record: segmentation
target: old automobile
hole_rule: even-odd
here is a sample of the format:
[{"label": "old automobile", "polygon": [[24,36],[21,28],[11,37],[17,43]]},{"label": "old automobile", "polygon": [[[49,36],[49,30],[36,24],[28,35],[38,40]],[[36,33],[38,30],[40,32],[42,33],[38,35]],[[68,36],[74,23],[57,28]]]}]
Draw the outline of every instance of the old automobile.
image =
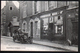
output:
[{"label": "old automobile", "polygon": [[32,44],[32,37],[30,36],[29,38],[28,33],[24,33],[20,30],[15,30],[13,33],[13,39],[14,43],[16,39],[18,41],[21,43],[27,43]]}]

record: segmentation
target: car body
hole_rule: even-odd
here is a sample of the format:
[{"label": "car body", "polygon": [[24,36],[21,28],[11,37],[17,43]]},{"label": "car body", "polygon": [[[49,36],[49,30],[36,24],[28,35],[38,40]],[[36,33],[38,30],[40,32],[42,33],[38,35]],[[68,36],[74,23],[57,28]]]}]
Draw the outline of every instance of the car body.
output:
[{"label": "car body", "polygon": [[13,40],[15,43],[15,40],[20,41],[20,43],[28,43],[32,44],[32,37],[30,37],[29,38],[28,33],[21,33],[15,32],[17,33],[13,33]]}]

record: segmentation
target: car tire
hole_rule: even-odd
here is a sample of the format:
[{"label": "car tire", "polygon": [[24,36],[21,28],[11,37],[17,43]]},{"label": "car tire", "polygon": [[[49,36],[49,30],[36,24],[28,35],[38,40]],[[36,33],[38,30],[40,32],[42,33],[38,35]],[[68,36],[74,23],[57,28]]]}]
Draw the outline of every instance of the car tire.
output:
[{"label": "car tire", "polygon": [[15,43],[15,38],[13,36],[13,40]]},{"label": "car tire", "polygon": [[24,41],[23,38],[21,38],[20,43],[22,43],[23,45]]},{"label": "car tire", "polygon": [[29,43],[32,44],[32,40],[30,38]]}]

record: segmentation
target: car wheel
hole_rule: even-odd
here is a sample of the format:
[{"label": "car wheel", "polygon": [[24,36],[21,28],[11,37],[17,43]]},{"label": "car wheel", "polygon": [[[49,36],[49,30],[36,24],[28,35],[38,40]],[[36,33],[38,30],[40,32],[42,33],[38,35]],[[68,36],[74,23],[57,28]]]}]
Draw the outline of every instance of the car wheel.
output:
[{"label": "car wheel", "polygon": [[29,43],[32,44],[32,40],[30,38]]},{"label": "car wheel", "polygon": [[15,43],[15,38],[13,36],[13,40]]},{"label": "car wheel", "polygon": [[23,45],[24,41],[23,38],[21,38],[20,43],[22,43]]}]

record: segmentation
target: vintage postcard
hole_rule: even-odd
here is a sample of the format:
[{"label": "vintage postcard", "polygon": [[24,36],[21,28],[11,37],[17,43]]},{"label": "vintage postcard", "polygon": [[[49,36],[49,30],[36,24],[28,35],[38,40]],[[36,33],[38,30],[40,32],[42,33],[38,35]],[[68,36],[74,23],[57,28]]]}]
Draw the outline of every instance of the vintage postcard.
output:
[{"label": "vintage postcard", "polygon": [[57,51],[61,51],[66,52],[66,51],[68,52],[73,51],[77,51],[78,53],[78,24],[79,20],[78,22],[79,16],[78,17],[79,5],[79,1],[10,1],[6,0],[8,1],[1,1],[1,51],[54,51],[52,52]]}]

